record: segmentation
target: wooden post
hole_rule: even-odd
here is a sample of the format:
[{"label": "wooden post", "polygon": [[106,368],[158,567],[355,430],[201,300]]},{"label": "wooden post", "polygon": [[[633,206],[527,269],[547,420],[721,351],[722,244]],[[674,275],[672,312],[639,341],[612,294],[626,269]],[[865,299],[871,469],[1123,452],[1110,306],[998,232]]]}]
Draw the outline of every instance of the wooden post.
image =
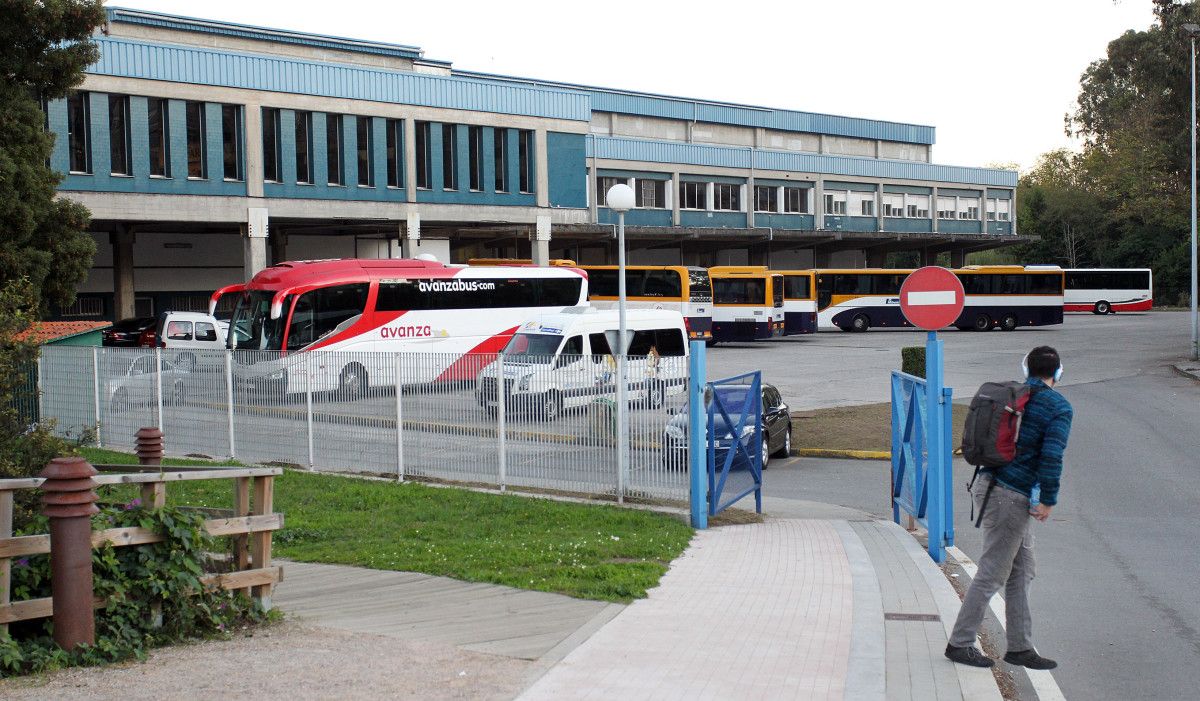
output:
[{"label": "wooden post", "polygon": [[[259,476],[254,481],[253,515],[265,515],[273,513],[273,476]],[[260,531],[250,535],[251,547],[251,556],[254,568],[261,569],[269,566],[271,561],[272,531]],[[252,587],[254,597],[259,600],[264,610],[269,610],[271,606],[271,597],[272,587],[269,583]]]},{"label": "wooden post", "polygon": [[165,507],[166,501],[166,482],[154,482],[141,484],[141,503],[143,508],[150,509],[159,509]]},{"label": "wooden post", "polygon": [[[240,477],[235,479],[235,493],[234,506],[235,516],[240,517],[250,515],[250,485],[251,479],[247,477]],[[233,551],[235,571],[248,570],[250,559],[248,547],[248,537],[244,535],[239,535],[233,538]],[[249,588],[239,591],[247,596],[252,595]]]},{"label": "wooden post", "polygon": [[[0,539],[11,537],[12,533],[13,509],[13,491],[0,491]],[[11,558],[0,557],[0,609],[10,603],[11,579]],[[0,635],[8,634],[8,624],[1,624],[0,629]]]}]

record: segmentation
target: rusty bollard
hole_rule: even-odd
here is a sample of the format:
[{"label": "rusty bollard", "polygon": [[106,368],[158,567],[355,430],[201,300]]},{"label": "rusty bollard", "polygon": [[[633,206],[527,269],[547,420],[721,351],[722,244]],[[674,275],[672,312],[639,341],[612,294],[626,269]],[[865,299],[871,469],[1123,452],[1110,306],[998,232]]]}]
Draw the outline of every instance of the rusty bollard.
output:
[{"label": "rusty bollard", "polygon": [[94,644],[95,630],[93,602],[93,585],[91,531],[90,517],[97,512],[96,482],[91,478],[98,473],[83,457],[60,457],[52,460],[39,476],[43,478],[43,511],[50,523],[51,557],[51,581],[53,608],[54,640],[62,648],[69,651],[81,643]]},{"label": "rusty bollard", "polygon": [[160,467],[164,452],[163,432],[159,429],[154,427],[143,427],[136,432],[136,453],[140,465]]}]

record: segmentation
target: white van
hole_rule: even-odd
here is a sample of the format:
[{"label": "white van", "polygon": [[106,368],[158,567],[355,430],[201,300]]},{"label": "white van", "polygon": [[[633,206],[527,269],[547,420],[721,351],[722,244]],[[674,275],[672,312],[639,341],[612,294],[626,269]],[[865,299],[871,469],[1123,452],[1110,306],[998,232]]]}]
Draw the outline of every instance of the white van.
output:
[{"label": "white van", "polygon": [[168,311],[160,313],[156,330],[156,344],[163,349],[163,357],[168,359],[182,372],[192,372],[200,368],[210,368],[223,367],[225,343],[229,322],[218,320],[207,313]]},{"label": "white van", "polygon": [[[556,419],[564,410],[585,406],[599,397],[614,398],[616,362],[610,350],[610,338],[616,340],[619,324],[618,310],[599,310],[589,307],[577,307],[563,312],[539,317],[522,325],[502,351],[502,358],[484,368],[477,378],[476,399],[491,414],[497,407],[497,369],[502,361],[507,408],[534,411],[546,420]],[[683,315],[675,310],[639,310],[627,311],[628,354],[627,373],[630,401],[651,408],[661,407],[667,396],[686,392],[688,344]]]}]

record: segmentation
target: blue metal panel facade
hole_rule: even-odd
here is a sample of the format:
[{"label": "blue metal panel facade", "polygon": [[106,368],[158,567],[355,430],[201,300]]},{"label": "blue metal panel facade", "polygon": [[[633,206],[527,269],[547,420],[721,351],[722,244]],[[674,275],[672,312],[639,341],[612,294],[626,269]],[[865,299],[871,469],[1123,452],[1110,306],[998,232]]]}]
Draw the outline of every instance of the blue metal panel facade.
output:
[{"label": "blue metal panel facade", "polygon": [[683,210],[680,214],[680,222],[682,226],[714,228],[745,228],[747,224],[747,215],[743,212],[711,212],[688,210]]},{"label": "blue metal panel facade", "polygon": [[[940,165],[924,163],[775,151],[753,150],[755,169],[906,180],[912,180],[1016,187],[1017,173],[1013,171]],[[752,150],[748,148],[702,145],[677,142],[594,136],[589,154],[603,159],[738,168],[750,168]]]},{"label": "blue metal panel facade", "polygon": [[930,195],[933,192],[931,187],[905,185],[883,184],[883,193],[901,193]]},{"label": "blue metal panel facade", "polygon": [[789,214],[755,213],[754,219],[756,227],[770,227],[776,229],[810,231],[814,230],[814,216],[810,214]]},{"label": "blue metal panel facade", "polygon": [[[653,209],[633,209],[626,213],[625,221],[628,226],[657,226],[664,227],[672,225],[672,214],[671,210]],[[618,216],[608,208],[601,207],[597,209],[598,223],[611,225],[617,223]]]},{"label": "blue metal panel facade", "polygon": [[1012,222],[987,221],[987,233],[992,234],[1012,234]]},{"label": "blue metal panel facade", "polygon": [[953,233],[976,234],[981,233],[982,226],[982,222],[975,220],[952,220],[942,219],[938,221],[938,233]]},{"label": "blue metal panel facade", "polygon": [[1011,199],[1013,194],[1012,190],[988,188],[987,191],[987,197],[1001,199]]},{"label": "blue metal panel facade", "polygon": [[824,229],[832,231],[867,232],[871,232],[878,231],[878,219],[874,217],[824,215]]},{"label": "blue metal panel facade", "polygon": [[458,77],[429,75],[194,47],[158,44],[108,37],[96,37],[102,58],[87,70],[92,74],[321,96],[582,121],[590,120],[589,96],[583,93],[550,88],[505,84]]},{"label": "blue metal panel facade", "polygon": [[928,219],[900,218],[894,218],[888,217],[883,219],[883,225],[882,230],[888,232],[917,233],[928,233],[932,232],[932,220]]},{"label": "blue metal panel facade", "polygon": [[585,140],[585,135],[553,132],[547,132],[547,153],[549,188],[549,204],[553,207],[572,207],[581,208],[587,206]]},{"label": "blue metal panel facade", "polygon": [[874,192],[877,188],[875,184],[871,183],[825,181],[824,186],[824,190],[841,190],[865,192]]}]

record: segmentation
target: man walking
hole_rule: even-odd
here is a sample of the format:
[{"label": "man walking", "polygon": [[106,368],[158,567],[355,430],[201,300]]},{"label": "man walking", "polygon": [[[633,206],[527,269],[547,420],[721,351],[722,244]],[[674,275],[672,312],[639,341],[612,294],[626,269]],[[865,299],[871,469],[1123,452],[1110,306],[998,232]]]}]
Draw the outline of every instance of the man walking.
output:
[{"label": "man walking", "polygon": [[[1015,458],[1005,466],[979,473],[971,490],[976,511],[982,511],[983,553],[978,563],[978,571],[967,592],[944,654],[952,661],[978,667],[992,667],[995,663],[974,646],[989,600],[1003,586],[1005,590],[1007,640],[1006,663],[1044,670],[1056,668],[1057,663],[1036,653],[1031,638],[1032,619],[1028,603],[1028,589],[1034,577],[1033,535],[1030,529],[1030,518],[1045,522],[1057,502],[1064,449],[1068,439],[1073,412],[1068,400],[1052,389],[1062,376],[1062,365],[1056,349],[1040,345],[1027,355],[1023,364],[1031,392],[1020,426]],[[1031,508],[1031,498],[1040,487],[1040,502]]]}]

